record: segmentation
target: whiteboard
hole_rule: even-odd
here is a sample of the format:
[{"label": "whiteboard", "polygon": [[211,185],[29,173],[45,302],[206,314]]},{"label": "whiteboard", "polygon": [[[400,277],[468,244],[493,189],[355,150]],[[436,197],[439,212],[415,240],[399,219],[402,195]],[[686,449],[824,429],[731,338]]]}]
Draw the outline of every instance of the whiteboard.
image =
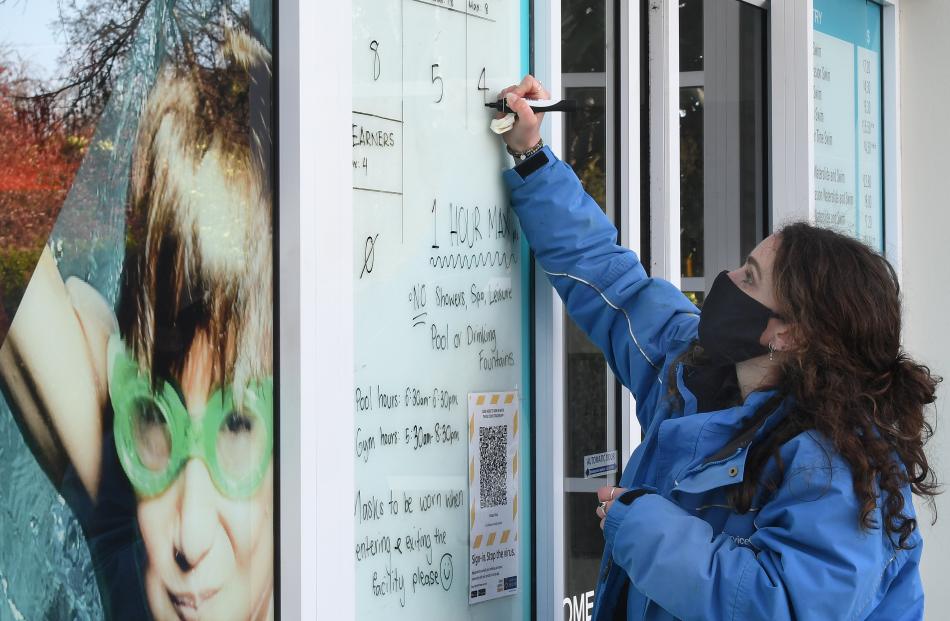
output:
[{"label": "whiteboard", "polygon": [[[520,619],[530,607],[530,576],[521,575],[517,594],[469,606],[469,525],[470,517],[467,398],[472,392],[524,391],[521,383],[526,362],[522,348],[521,237],[500,174],[510,163],[498,138],[487,129],[492,114],[483,104],[496,99],[500,89],[519,80],[521,41],[520,2],[515,0],[353,0],[353,236],[355,299],[354,455],[356,470],[353,505],[357,619],[459,619]],[[531,551],[519,542],[522,557]]]}]

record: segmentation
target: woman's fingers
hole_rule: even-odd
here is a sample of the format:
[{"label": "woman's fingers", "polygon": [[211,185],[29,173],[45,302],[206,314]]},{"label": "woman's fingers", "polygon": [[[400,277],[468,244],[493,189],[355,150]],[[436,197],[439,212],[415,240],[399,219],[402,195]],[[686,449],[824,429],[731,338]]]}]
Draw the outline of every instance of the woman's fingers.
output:
[{"label": "woman's fingers", "polygon": [[549,99],[550,97],[548,93],[543,87],[540,81],[530,74],[527,74],[517,88],[516,95],[529,99]]},{"label": "woman's fingers", "polygon": [[606,517],[609,512],[611,507],[616,500],[627,490],[624,488],[613,486],[603,486],[597,489],[597,496],[598,504],[595,509],[595,514],[600,520],[600,526],[603,530]]},{"label": "woman's fingers", "polygon": [[511,109],[518,115],[518,121],[525,128],[535,128],[540,125],[540,120],[532,109],[526,99],[513,92],[506,94],[507,105]]},{"label": "woman's fingers", "polygon": [[597,491],[598,501],[610,501],[614,500],[628,490],[624,488],[613,486],[602,486]]},{"label": "woman's fingers", "polygon": [[608,501],[597,506],[595,510],[595,514],[600,520],[600,525],[601,529],[603,529],[607,515],[609,511],[613,501]]},{"label": "woman's fingers", "polygon": [[532,89],[533,85],[533,81],[537,81],[528,73],[519,84],[511,87],[511,92],[513,92],[520,97],[524,97],[528,96]]},{"label": "woman's fingers", "polygon": [[520,98],[532,100],[543,99],[548,99],[551,97],[538,80],[533,76],[529,74],[524,77],[521,83],[509,86],[501,90],[498,95],[499,99],[503,98],[509,93],[513,93]]},{"label": "woman's fingers", "polygon": [[[508,93],[513,92],[517,87],[517,85],[512,85],[501,90],[498,97],[500,101],[500,99],[504,99]],[[500,110],[495,112],[495,119],[503,118],[507,114]]]}]

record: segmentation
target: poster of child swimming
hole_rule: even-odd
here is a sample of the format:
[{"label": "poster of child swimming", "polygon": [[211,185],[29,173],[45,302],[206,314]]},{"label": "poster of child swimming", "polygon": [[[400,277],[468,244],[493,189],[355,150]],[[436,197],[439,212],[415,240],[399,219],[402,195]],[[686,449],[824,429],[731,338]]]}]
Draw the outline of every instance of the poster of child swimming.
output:
[{"label": "poster of child swimming", "polygon": [[275,617],[275,549],[274,250],[272,2],[257,0],[0,0],[0,469],[0,619],[267,620]]}]

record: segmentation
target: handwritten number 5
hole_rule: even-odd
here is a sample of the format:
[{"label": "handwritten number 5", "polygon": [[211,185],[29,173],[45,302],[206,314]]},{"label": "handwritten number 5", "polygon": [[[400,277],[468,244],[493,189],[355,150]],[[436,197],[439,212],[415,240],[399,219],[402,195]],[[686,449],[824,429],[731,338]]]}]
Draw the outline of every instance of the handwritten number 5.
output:
[{"label": "handwritten number 5", "polygon": [[444,82],[442,77],[437,75],[438,64],[432,64],[431,67],[432,83],[434,84],[438,81],[440,88],[440,93],[439,97],[435,101],[435,103],[439,103],[443,100],[444,94]]},{"label": "handwritten number 5", "polygon": [[379,79],[381,71],[381,65],[380,58],[378,50],[379,45],[378,41],[374,40],[369,44],[369,49],[374,52],[373,69],[373,78],[375,82]]}]

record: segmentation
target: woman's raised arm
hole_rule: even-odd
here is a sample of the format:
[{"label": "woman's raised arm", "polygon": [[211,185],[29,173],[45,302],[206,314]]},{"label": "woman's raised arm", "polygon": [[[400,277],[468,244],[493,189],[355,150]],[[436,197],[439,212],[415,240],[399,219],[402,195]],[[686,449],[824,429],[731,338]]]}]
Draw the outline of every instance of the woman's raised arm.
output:
[{"label": "woman's raised arm", "polygon": [[12,410],[27,434],[38,459],[57,487],[68,465],[72,465],[90,496],[95,497],[100,476],[103,412],[108,393],[106,371],[106,344],[110,333],[117,329],[113,312],[100,295],[88,284],[72,277],[65,284],[47,246],[41,255],[0,352],[0,376],[5,386]]},{"label": "woman's raised arm", "polygon": [[[571,168],[556,158],[549,148],[544,149],[503,174],[511,195],[511,202],[536,257],[566,305],[570,315],[604,353],[609,364],[620,380],[640,399],[653,389],[669,354],[683,350],[696,336],[698,309],[674,286],[665,280],[649,278],[634,252],[617,244],[617,230],[596,203],[585,191]],[[538,143],[540,118],[530,108],[525,99],[547,98],[547,93],[534,78],[528,75],[521,84],[502,91],[510,107],[518,112],[518,119],[510,130],[502,135],[511,150],[520,152]],[[649,425],[648,417],[638,408],[642,426]]]}]

